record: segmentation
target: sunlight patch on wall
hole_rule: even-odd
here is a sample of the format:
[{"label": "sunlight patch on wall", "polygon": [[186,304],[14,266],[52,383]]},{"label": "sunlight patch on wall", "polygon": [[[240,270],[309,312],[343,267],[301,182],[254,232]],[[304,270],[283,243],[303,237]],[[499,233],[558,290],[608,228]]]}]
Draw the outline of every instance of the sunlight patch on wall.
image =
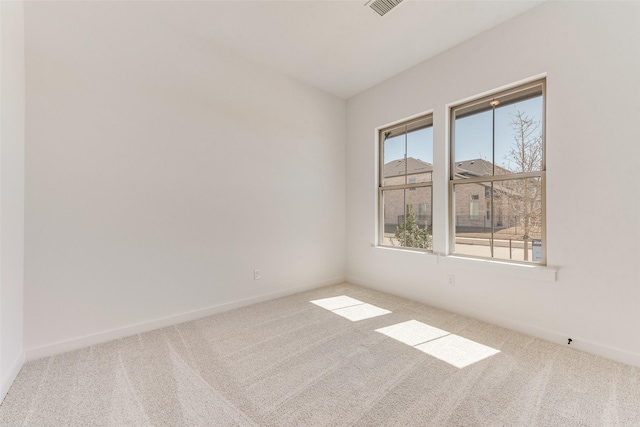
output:
[{"label": "sunlight patch on wall", "polygon": [[326,309],[351,321],[357,321],[375,317],[391,313],[391,311],[372,305],[344,295],[340,296],[309,301],[318,306]]},{"label": "sunlight patch on wall", "polygon": [[423,323],[415,320],[411,320],[375,330],[376,331],[421,351],[458,368],[463,368],[501,352],[498,350]]}]

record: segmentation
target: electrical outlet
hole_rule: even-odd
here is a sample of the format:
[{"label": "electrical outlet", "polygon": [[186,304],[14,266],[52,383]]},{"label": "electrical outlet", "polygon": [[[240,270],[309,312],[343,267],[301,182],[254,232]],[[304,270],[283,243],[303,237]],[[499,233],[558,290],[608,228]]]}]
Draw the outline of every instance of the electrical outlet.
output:
[{"label": "electrical outlet", "polygon": [[255,269],[254,272],[254,280],[260,280],[261,278],[261,271],[257,269]]},{"label": "electrical outlet", "polygon": [[455,286],[455,276],[453,275],[447,275],[448,285],[451,286]]}]

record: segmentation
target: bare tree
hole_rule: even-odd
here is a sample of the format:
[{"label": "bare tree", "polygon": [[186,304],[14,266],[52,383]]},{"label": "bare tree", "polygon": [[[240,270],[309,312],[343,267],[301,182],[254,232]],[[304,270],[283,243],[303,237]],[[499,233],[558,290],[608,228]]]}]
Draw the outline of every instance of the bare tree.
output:
[{"label": "bare tree", "polygon": [[505,159],[507,168],[513,172],[518,173],[536,172],[542,170],[542,163],[543,153],[541,123],[531,118],[524,112],[517,110],[510,122],[513,133],[514,142],[508,154]]},{"label": "bare tree", "polygon": [[[499,182],[500,197],[504,198],[503,205],[508,209],[510,213],[516,216],[518,225],[523,229],[524,260],[528,260],[528,240],[540,234],[541,228],[541,181],[539,177],[532,177]],[[525,173],[542,171],[543,157],[542,131],[540,122],[533,119],[524,112],[517,110],[510,122],[514,140],[509,152],[505,157],[505,167],[513,173]]]}]

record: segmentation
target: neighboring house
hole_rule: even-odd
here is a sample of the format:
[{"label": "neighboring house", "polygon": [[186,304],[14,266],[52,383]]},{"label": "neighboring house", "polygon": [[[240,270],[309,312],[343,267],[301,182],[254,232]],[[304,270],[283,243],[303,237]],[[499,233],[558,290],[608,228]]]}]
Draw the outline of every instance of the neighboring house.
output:
[{"label": "neighboring house", "polygon": [[[518,226],[519,220],[515,206],[520,197],[518,189],[511,187],[509,182],[494,184],[494,193],[493,208],[495,212],[492,225],[491,206],[491,184],[477,183],[462,184],[456,185],[455,218],[457,231],[478,232],[490,231],[492,226],[497,230]],[[405,208],[412,209],[420,226],[432,226],[431,208],[432,200],[430,187],[419,187],[414,189],[385,191],[384,211],[385,233],[393,233],[398,225],[404,221]],[[432,180],[433,164],[409,156],[407,159],[394,160],[384,165],[384,175],[385,185],[395,185],[409,183],[428,182]],[[494,166],[491,162],[481,159],[473,159],[455,163],[455,173],[458,178],[472,178],[491,175]],[[495,165],[496,175],[510,173],[508,169]]]},{"label": "neighboring house", "polygon": [[[391,190],[385,192],[384,209],[384,232],[389,233],[394,233],[397,226],[404,221],[405,207],[412,209],[420,226],[431,226],[431,208],[432,202],[431,187],[420,187],[407,190]],[[385,185],[401,185],[407,183],[413,183],[428,182],[432,180],[433,164],[411,157],[385,163],[383,173]]]},{"label": "neighboring house", "polygon": [[[471,183],[457,185],[455,193],[456,197],[455,203],[456,229],[460,231],[484,231],[491,228],[491,183]],[[494,166],[491,162],[481,159],[473,159],[455,163],[455,172],[456,178],[473,178],[492,175]],[[493,228],[503,228],[508,226],[505,222],[509,209],[502,201],[502,192],[496,185],[494,200],[494,206],[495,214],[493,220]],[[507,169],[495,165],[496,174],[510,173]]]}]

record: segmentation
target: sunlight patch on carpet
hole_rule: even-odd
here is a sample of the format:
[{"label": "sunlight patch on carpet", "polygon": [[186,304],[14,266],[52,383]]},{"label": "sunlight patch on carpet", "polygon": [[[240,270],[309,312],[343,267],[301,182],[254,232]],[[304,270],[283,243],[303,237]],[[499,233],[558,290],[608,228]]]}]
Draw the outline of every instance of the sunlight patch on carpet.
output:
[{"label": "sunlight patch on carpet", "polygon": [[415,348],[441,360],[459,368],[463,368],[484,359],[499,353],[500,351],[459,336],[453,334],[416,346]]},{"label": "sunlight patch on carpet", "polygon": [[377,329],[376,331],[410,346],[415,346],[449,334],[450,333],[415,320],[412,320],[400,323],[383,328]]},{"label": "sunlight patch on carpet", "polygon": [[411,346],[423,352],[458,368],[463,368],[501,352],[498,350],[423,323],[415,320],[400,323],[375,330],[378,332],[403,343]]},{"label": "sunlight patch on carpet", "polygon": [[372,305],[344,295],[333,297],[309,301],[318,306],[326,309],[336,314],[354,322],[380,316],[391,313],[391,311]]},{"label": "sunlight patch on carpet", "polygon": [[334,310],[347,307],[352,306],[363,304],[363,302],[345,295],[340,295],[342,296],[333,297],[310,301],[312,303],[328,310]]}]

